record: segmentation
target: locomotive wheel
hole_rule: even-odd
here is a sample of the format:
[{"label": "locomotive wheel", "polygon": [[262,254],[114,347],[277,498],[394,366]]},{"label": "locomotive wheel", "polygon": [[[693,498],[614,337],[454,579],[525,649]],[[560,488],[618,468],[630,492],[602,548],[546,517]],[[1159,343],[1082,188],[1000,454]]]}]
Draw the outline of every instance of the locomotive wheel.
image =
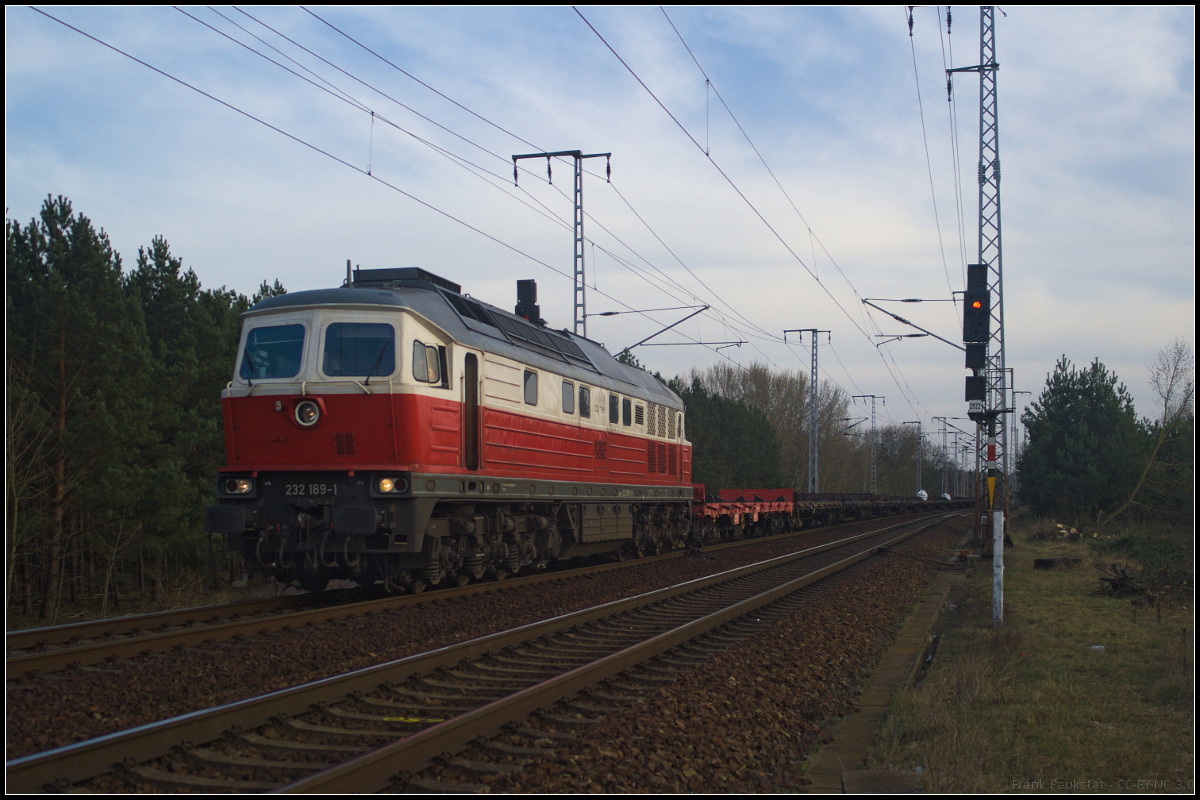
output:
[{"label": "locomotive wheel", "polygon": [[410,585],[410,591],[414,594],[422,593],[427,587],[426,582],[420,579],[414,579]]},{"label": "locomotive wheel", "polygon": [[470,579],[470,575],[466,573],[459,573],[454,577],[455,584],[459,587],[466,586]]}]

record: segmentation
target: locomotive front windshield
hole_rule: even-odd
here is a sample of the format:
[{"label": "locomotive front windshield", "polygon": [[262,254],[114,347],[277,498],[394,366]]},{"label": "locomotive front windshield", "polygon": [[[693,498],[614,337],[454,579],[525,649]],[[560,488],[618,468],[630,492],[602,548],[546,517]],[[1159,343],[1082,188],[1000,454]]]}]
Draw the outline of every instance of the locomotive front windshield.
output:
[{"label": "locomotive front windshield", "polygon": [[392,325],[384,323],[333,323],[326,328],[323,366],[322,370],[326,376],[352,376],[359,377],[390,376],[395,370],[395,331]]},{"label": "locomotive front windshield", "polygon": [[290,378],[296,376],[300,371],[304,340],[304,326],[297,324],[287,325],[256,327],[247,334],[246,346],[239,373],[242,378],[248,381],[256,380]]}]

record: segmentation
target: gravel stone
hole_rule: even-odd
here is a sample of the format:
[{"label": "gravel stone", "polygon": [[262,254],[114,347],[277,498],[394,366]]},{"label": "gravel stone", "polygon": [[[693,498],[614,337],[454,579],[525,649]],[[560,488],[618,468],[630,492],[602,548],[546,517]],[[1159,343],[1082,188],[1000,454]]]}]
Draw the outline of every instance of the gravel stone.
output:
[{"label": "gravel stone", "polygon": [[[764,539],[749,546],[647,564],[596,575],[571,576],[565,580],[508,590],[499,582],[496,591],[459,599],[431,600],[428,604],[292,630],[245,637],[197,648],[49,674],[10,676],[6,682],[6,758],[10,759],[415,654],[498,631],[744,565],[825,541],[848,536],[850,527],[817,531],[799,540]],[[679,790],[686,790],[690,779],[679,778]]]},{"label": "gravel stone", "polygon": [[[839,718],[854,710],[856,693],[904,619],[904,609],[920,598],[930,580],[931,568],[904,556],[892,556],[809,603],[802,611],[758,633],[676,681],[587,731],[578,741],[557,744],[555,756],[493,781],[490,789],[500,792],[723,792],[730,793],[803,791],[805,759],[827,738]],[[906,549],[907,553],[935,559],[951,541],[948,536],[930,535]]]}]

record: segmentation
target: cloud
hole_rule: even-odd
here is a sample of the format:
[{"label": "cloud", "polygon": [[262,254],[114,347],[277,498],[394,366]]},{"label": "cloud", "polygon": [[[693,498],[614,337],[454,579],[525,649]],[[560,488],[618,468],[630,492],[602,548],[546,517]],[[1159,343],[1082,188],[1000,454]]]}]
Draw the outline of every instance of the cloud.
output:
[{"label": "cloud", "polygon": [[[585,181],[589,274],[598,283],[588,309],[713,304],[714,312],[683,327],[693,339],[750,339],[742,348],[660,347],[642,358],[668,375],[725,358],[807,368],[807,352],[775,342],[786,327],[831,328],[836,356],[821,362],[846,389],[889,395],[889,410],[902,417],[962,412],[961,353],[930,339],[903,340],[877,351],[873,334],[900,325],[861,306],[841,272],[863,297],[948,297],[975,251],[977,77],[956,77],[960,195],[956,198],[942,47],[951,44],[958,66],[978,57],[976,12],[957,10],[950,42],[934,8],[917,9],[911,50],[905,18],[897,9],[671,8],[670,17],[799,210],[798,216],[717,99],[658,8],[586,8],[584,14],[725,172],[749,205],[570,8],[402,8],[318,11],[365,45],[469,109],[437,95],[299,9],[258,9],[251,14],[362,79],[364,87],[234,11],[223,11],[378,114],[341,102],[170,9],[72,8],[53,13],[350,164],[346,167],[23,8],[6,8],[6,209],[19,220],[34,216],[47,193],[63,194],[110,234],[127,261],[155,235],[163,235],[206,284],[247,292],[278,277],[293,290],[340,283],[347,257],[361,266],[424,266],[487,301],[511,306],[517,278],[537,278],[544,315],[560,327],[571,318],[571,233],[511,198],[542,203],[564,220],[571,216],[569,165],[554,164],[555,188],[544,184],[544,163],[526,162],[519,190],[511,188],[511,155],[544,148],[612,152],[613,181],[654,234],[600,177]],[[1041,380],[1061,352],[1082,363],[1097,355],[1117,371],[1143,403],[1139,366],[1194,321],[1194,11],[1190,9],[1018,9],[998,18],[1008,360],[1022,386]],[[657,313],[590,320],[589,333],[615,347],[629,344],[678,318]],[[897,312],[954,340],[958,313],[944,303]],[[497,175],[491,186],[384,119]],[[207,9],[188,11],[249,44],[253,40]],[[382,180],[509,245],[503,246],[386,186]],[[647,271],[649,282],[620,264],[605,249]],[[925,128],[918,113],[916,77],[920,79]]]}]

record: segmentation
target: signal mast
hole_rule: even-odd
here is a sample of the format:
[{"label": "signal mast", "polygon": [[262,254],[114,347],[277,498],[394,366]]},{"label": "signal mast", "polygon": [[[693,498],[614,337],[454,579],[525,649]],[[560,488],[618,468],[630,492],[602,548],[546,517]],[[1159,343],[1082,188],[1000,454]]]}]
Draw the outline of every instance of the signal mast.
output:
[{"label": "signal mast", "polygon": [[999,141],[998,137],[997,74],[999,66],[995,58],[994,7],[983,6],[980,19],[980,58],[978,66],[947,69],[948,100],[952,95],[952,72],[977,72],[980,77],[980,141],[978,171],[979,195],[979,236],[978,263],[968,265],[967,289],[964,299],[964,342],[966,346],[966,367],[974,373],[966,381],[966,400],[969,404],[969,417],[977,423],[977,432],[986,428],[986,451],[980,447],[981,436],[977,435],[976,458],[977,487],[987,486],[987,504],[977,489],[976,528],[985,555],[991,549],[994,581],[993,618],[997,626],[1003,622],[1003,562],[1004,524],[1010,500],[1007,414],[1013,412],[1006,404],[1009,390],[1004,348]]}]

